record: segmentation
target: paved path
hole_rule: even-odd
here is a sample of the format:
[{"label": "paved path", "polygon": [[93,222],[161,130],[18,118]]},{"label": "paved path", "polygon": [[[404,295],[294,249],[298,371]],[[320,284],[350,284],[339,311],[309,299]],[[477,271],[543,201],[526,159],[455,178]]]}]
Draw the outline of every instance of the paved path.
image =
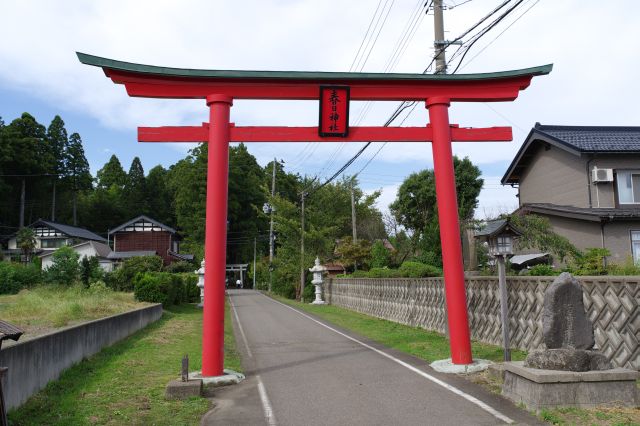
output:
[{"label": "paved path", "polygon": [[218,407],[203,418],[203,424],[342,425],[490,425],[510,423],[537,424],[536,419],[508,402],[459,377],[436,373],[421,360],[389,349],[324,322],[251,290],[229,290],[229,295],[235,318],[236,339],[243,356],[243,365],[249,379],[237,386],[216,392]]}]

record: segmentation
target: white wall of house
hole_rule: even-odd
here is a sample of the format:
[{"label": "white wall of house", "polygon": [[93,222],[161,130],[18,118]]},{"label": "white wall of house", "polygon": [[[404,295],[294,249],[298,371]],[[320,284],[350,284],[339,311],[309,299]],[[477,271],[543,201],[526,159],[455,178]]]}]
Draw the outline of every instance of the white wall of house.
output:
[{"label": "white wall of house", "polygon": [[[79,254],[79,263],[83,257],[93,257],[98,255],[98,254],[94,247],[88,242],[87,243],[73,247],[72,246],[73,250]],[[99,259],[99,266],[106,272],[111,272],[113,269],[113,261],[106,259]],[[41,256],[42,264],[42,269],[45,270],[53,264],[53,253]]]}]

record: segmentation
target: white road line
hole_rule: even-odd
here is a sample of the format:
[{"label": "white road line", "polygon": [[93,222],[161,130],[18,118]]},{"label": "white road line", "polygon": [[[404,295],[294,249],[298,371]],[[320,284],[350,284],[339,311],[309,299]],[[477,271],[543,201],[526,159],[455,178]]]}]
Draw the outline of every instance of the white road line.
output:
[{"label": "white road line", "polygon": [[267,395],[266,390],[262,381],[259,375],[256,376],[258,383],[258,389],[261,401],[262,401],[263,409],[265,417],[269,426],[275,426],[277,425],[271,404]]},{"label": "white road line", "polygon": [[485,403],[455,387],[441,380],[422,371],[411,365],[388,354],[335,329],[294,308],[260,293],[266,298],[285,307],[334,332],[379,354],[433,382],[466,399],[497,418],[509,424],[516,423],[512,419],[503,414]]},{"label": "white road line", "polygon": [[231,296],[229,296],[229,301],[231,308],[233,312],[243,341],[248,355],[251,359],[253,356],[250,348],[243,328],[237,313],[237,311],[234,304],[233,303]]}]

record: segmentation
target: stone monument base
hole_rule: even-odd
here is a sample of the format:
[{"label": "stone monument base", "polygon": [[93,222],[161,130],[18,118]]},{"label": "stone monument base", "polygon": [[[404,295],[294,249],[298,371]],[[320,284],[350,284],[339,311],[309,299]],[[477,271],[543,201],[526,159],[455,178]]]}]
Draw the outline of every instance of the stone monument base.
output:
[{"label": "stone monument base", "polygon": [[601,371],[574,372],[570,371],[548,370],[537,369],[524,367],[522,362],[505,362],[504,367],[504,381],[502,392],[504,396],[516,403],[523,403],[528,409],[537,411],[563,407],[593,408],[602,405],[636,407],[640,404],[636,380],[640,377],[640,373],[634,370],[619,368]]}]

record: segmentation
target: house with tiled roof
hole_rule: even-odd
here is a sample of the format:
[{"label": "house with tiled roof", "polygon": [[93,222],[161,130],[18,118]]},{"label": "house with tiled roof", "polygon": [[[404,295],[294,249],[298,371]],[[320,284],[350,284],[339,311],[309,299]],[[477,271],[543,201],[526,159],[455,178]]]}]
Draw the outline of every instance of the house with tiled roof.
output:
[{"label": "house with tiled roof", "polygon": [[178,261],[193,261],[193,255],[180,253],[180,243],[181,239],[176,230],[154,219],[144,215],[141,215],[109,231],[108,234],[112,242],[113,252],[110,257],[113,259],[124,259],[128,257],[150,255],[156,255],[161,256],[165,265]]},{"label": "house with tiled roof", "polygon": [[[27,226],[34,231],[35,237],[35,254],[44,255],[52,252],[63,246],[71,246],[90,241],[101,243],[107,243],[107,239],[89,230],[75,226],[68,225],[40,219]],[[17,234],[10,236],[7,242],[7,250],[3,251],[5,259],[20,256],[21,252],[17,244]]]},{"label": "house with tiled roof", "polygon": [[518,187],[519,213],[535,214],[548,218],[557,233],[567,238],[580,249],[593,248],[606,248],[612,253],[608,260],[617,263],[623,263],[630,257],[640,263],[640,127],[588,126],[569,126],[535,124],[501,180],[502,184]]}]

